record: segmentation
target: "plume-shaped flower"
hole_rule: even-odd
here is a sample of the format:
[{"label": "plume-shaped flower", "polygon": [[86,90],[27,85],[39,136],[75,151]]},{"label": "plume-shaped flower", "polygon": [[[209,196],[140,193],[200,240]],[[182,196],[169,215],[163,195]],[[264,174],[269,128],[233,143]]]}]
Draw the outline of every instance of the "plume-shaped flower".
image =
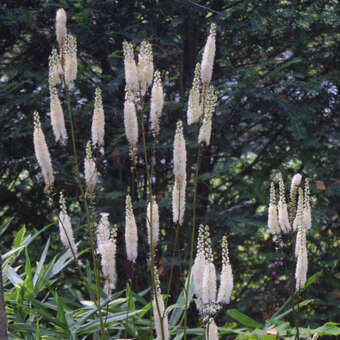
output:
[{"label": "plume-shaped flower", "polygon": [[101,90],[97,87],[95,93],[95,100],[93,118],[91,132],[92,130],[92,144],[94,148],[96,146],[101,147],[103,151],[104,142],[104,139],[105,121],[103,105],[102,100]]},{"label": "plume-shaped flower", "polygon": [[77,76],[77,69],[78,65],[77,58],[77,42],[76,38],[72,35],[71,34],[67,34],[65,40],[64,61],[64,73],[65,81],[66,85],[70,88],[72,88],[75,80],[76,80]]},{"label": "plume-shaped flower", "polygon": [[61,83],[61,76],[63,75],[63,71],[58,54],[57,50],[53,49],[50,56],[49,57],[49,83],[50,87],[53,87]]},{"label": "plume-shaped flower", "polygon": [[176,178],[173,186],[172,197],[173,222],[175,223],[179,222],[179,225],[182,225],[183,223],[185,208],[186,181],[186,177],[180,181],[179,182]]},{"label": "plume-shaped flower", "polygon": [[218,303],[228,304],[230,301],[231,294],[233,289],[233,277],[232,270],[229,258],[228,244],[226,236],[223,236],[222,241],[222,265],[221,280],[217,299]]},{"label": "plume-shaped flower", "polygon": [[293,224],[293,230],[296,231],[298,230],[299,225],[302,225],[303,221],[303,207],[304,201],[303,192],[301,188],[299,190],[298,200],[298,204],[295,218]]},{"label": "plume-shaped flower", "polygon": [[296,241],[297,260],[296,267],[295,277],[296,281],[296,290],[303,288],[306,282],[307,277],[308,265],[308,259],[306,243],[306,230],[302,223],[299,227],[299,229]]},{"label": "plume-shaped flower", "polygon": [[279,177],[279,186],[280,196],[278,205],[279,219],[279,224],[281,229],[283,233],[288,233],[291,229],[288,216],[288,210],[286,202],[285,193],[285,189],[283,181],[282,175],[280,172]]},{"label": "plume-shaped flower", "polygon": [[148,242],[150,246],[151,234],[151,227],[152,229],[152,243],[154,247],[156,247],[159,239],[159,210],[158,205],[154,197],[152,201],[152,209],[151,206],[151,202],[148,203],[147,210],[147,215],[146,222],[148,234]]},{"label": "plume-shaped flower", "polygon": [[202,114],[202,112],[200,102],[200,92],[199,88],[200,84],[200,65],[201,64],[197,63],[195,69],[193,82],[192,89],[190,90],[188,103],[187,114],[187,121],[188,125],[198,122]]},{"label": "plume-shaped flower", "polygon": [[62,8],[60,9],[58,9],[56,13],[56,36],[60,51],[63,48],[65,39],[67,32],[66,24],[67,18],[65,10]]},{"label": "plume-shaped flower", "polygon": [[214,62],[216,46],[216,26],[215,24],[211,24],[210,31],[204,50],[202,59],[201,68],[201,79],[203,84],[206,84],[206,86],[210,83],[212,76]]},{"label": "plume-shaped flower", "polygon": [[108,213],[102,213],[100,221],[97,228],[97,248],[98,252],[101,256],[101,261],[103,276],[105,280],[105,290],[107,295],[110,295],[110,290],[115,288],[116,274],[116,245],[117,227],[115,226],[110,234],[109,226]]},{"label": "plume-shaped flower", "polygon": [[89,140],[86,147],[86,157],[84,161],[85,177],[87,190],[89,193],[93,193],[97,182],[97,173],[96,164],[93,158],[91,148],[91,143]]},{"label": "plume-shaped flower", "polygon": [[129,89],[134,92],[137,92],[139,88],[138,77],[137,68],[134,56],[134,51],[133,46],[132,44],[125,41],[124,40],[123,45],[124,60],[125,78],[126,84]]},{"label": "plume-shaped flower", "polygon": [[66,144],[67,138],[67,134],[65,126],[64,116],[62,107],[58,96],[57,89],[54,87],[50,87],[50,105],[51,119],[53,131],[55,138],[58,143],[59,139],[62,144]]},{"label": "plume-shaped flower", "polygon": [[138,238],[137,227],[134,214],[130,195],[128,194],[126,197],[126,207],[125,230],[125,238],[127,257],[129,261],[135,262],[137,255]]},{"label": "plume-shaped flower", "polygon": [[207,101],[204,112],[205,111],[203,119],[202,125],[200,128],[198,140],[199,144],[204,142],[207,147],[210,143],[212,127],[212,117],[215,110],[216,105],[217,101],[217,96],[214,90],[213,86],[210,86],[207,97]]},{"label": "plume-shaped flower", "polygon": [[152,83],[153,76],[154,70],[153,58],[152,47],[150,43],[144,40],[141,45],[138,57],[138,62],[137,69],[138,79],[140,86],[140,92],[143,97],[148,88]]},{"label": "plume-shaped flower", "polygon": [[60,238],[65,247],[69,249],[74,257],[77,257],[77,253],[78,253],[74,238],[71,220],[67,212],[66,204],[65,199],[61,191],[60,196],[60,203],[59,222],[59,226]]},{"label": "plume-shaped flower", "polygon": [[125,132],[127,139],[129,143],[130,151],[130,155],[133,160],[135,154],[137,142],[138,142],[138,123],[135,105],[133,101],[132,95],[130,91],[126,88],[126,93],[124,107],[124,120]]},{"label": "plume-shaped flower", "polygon": [[271,183],[270,196],[270,202],[268,212],[268,227],[269,231],[273,234],[278,234],[280,233],[280,229],[278,221],[277,209],[276,202],[276,195],[275,190],[274,183]]},{"label": "plume-shaped flower", "polygon": [[34,112],[34,134],[33,138],[35,154],[37,160],[41,169],[45,184],[45,190],[48,191],[54,182],[54,178],[51,159],[49,151],[47,146],[45,137],[42,129],[38,112]]},{"label": "plume-shaped flower", "polygon": [[160,74],[159,70],[155,71],[153,87],[152,86],[151,107],[150,116],[153,135],[155,138],[159,133],[160,128],[159,125],[159,119],[161,115],[164,103],[164,98],[162,84]]},{"label": "plume-shaped flower", "polygon": [[204,252],[205,240],[205,227],[202,225],[200,225],[197,240],[197,250],[195,260],[192,269],[194,284],[195,294],[197,298],[202,299],[203,292],[202,291],[202,279],[205,266],[205,256]]}]

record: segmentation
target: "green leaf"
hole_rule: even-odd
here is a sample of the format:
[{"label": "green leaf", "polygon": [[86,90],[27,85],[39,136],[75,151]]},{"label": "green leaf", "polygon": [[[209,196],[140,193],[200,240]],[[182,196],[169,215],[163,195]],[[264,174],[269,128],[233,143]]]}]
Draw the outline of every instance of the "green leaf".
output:
[{"label": "green leaf", "polygon": [[34,287],[37,281],[42,268],[45,261],[46,257],[50,242],[50,237],[47,242],[41,255],[39,263],[34,275],[33,280]]},{"label": "green leaf", "polygon": [[227,311],[227,314],[232,318],[245,326],[249,327],[250,328],[256,328],[263,329],[264,327],[264,325],[259,323],[241,312],[235,309],[231,309]]},{"label": "green leaf", "polygon": [[128,303],[128,309],[129,311],[137,309],[135,307],[135,305],[132,294],[130,285],[127,282],[126,289],[126,295]]},{"label": "green leaf", "polygon": [[326,336],[336,335],[340,335],[340,327],[340,323],[331,322],[327,322],[327,323],[320,327],[313,330],[313,334],[318,333],[319,336],[328,335]]}]

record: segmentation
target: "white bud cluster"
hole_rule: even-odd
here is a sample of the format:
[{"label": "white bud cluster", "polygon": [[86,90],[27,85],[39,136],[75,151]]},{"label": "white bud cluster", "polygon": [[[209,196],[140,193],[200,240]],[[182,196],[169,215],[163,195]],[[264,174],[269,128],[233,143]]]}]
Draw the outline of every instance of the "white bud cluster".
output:
[{"label": "white bud cluster", "polygon": [[216,26],[215,24],[211,24],[210,33],[207,40],[206,45],[205,45],[203,54],[201,66],[201,77],[202,83],[207,85],[210,83],[212,76],[214,60],[215,56],[216,46]]},{"label": "white bud cluster", "polygon": [[296,214],[293,224],[293,230],[296,231],[297,231],[299,226],[302,225],[303,221],[303,209],[304,201],[303,192],[301,188],[300,188],[298,192],[299,192],[298,198],[298,202]]},{"label": "white bud cluster", "polygon": [[220,286],[219,288],[217,302],[223,304],[229,304],[231,295],[233,288],[233,277],[232,270],[229,258],[228,244],[226,236],[223,236],[222,241],[222,268]]},{"label": "white bud cluster", "polygon": [[66,204],[65,199],[61,191],[60,193],[60,204],[59,221],[58,225],[59,225],[60,238],[65,247],[69,249],[74,257],[76,257],[78,252],[77,247],[75,243],[72,227],[71,220],[67,212]]},{"label": "white bud cluster", "polygon": [[156,247],[159,239],[159,210],[158,205],[155,199],[155,197],[153,197],[152,204],[152,209],[151,206],[151,202],[148,203],[147,210],[147,214],[146,223],[148,235],[148,242],[150,246],[151,234],[151,229],[152,231],[152,241],[153,247]]},{"label": "white bud cluster", "polygon": [[288,210],[286,202],[285,193],[285,188],[281,172],[279,175],[279,189],[280,195],[279,199],[278,208],[279,224],[282,232],[284,233],[288,233],[291,229],[291,228],[288,215]]},{"label": "white bud cluster", "polygon": [[139,84],[140,88],[140,92],[142,97],[144,96],[149,86],[151,86],[154,73],[153,55],[152,51],[152,47],[150,43],[144,40],[142,41],[138,57],[138,61],[137,70]]},{"label": "white bud cluster", "polygon": [[50,89],[50,105],[51,121],[54,135],[57,142],[60,140],[61,144],[65,145],[67,140],[67,134],[65,126],[64,116],[63,111],[58,95],[57,89],[53,86],[51,86]]},{"label": "white bud cluster", "polygon": [[154,75],[154,81],[152,89],[151,100],[151,109],[150,114],[152,133],[153,131],[153,136],[155,137],[159,134],[160,128],[159,123],[159,119],[161,115],[164,104],[164,97],[161,78],[160,73],[157,69]]},{"label": "white bud cluster", "polygon": [[202,281],[203,273],[205,265],[205,256],[204,252],[205,242],[205,227],[202,225],[200,225],[199,228],[197,240],[197,248],[195,260],[192,269],[194,284],[195,296],[199,299],[203,298],[202,297]]},{"label": "white bud cluster", "polygon": [[125,131],[126,137],[128,141],[130,150],[130,155],[133,160],[135,154],[137,142],[138,142],[138,123],[136,109],[131,92],[129,91],[131,90],[126,89],[126,93],[124,105],[124,121]]},{"label": "white bud cluster", "polygon": [[192,87],[189,94],[187,113],[187,121],[188,125],[198,122],[202,114],[202,107],[200,101],[200,65],[201,64],[197,63],[195,69],[193,83]]},{"label": "white bud cluster", "polygon": [[297,259],[295,276],[296,282],[296,289],[297,291],[302,288],[303,288],[306,282],[307,277],[308,265],[308,259],[306,243],[306,229],[302,223],[299,227],[299,228],[296,240],[296,247]]},{"label": "white bud cluster", "polygon": [[96,164],[93,158],[91,148],[91,143],[89,140],[86,146],[86,156],[84,161],[85,177],[87,190],[89,193],[93,193],[97,182],[97,173]]},{"label": "white bud cluster", "polygon": [[94,148],[96,146],[101,147],[103,151],[104,142],[105,122],[104,110],[103,107],[102,99],[101,90],[97,87],[95,91],[95,97],[94,110],[91,130],[92,134],[92,144]]},{"label": "white bud cluster", "polygon": [[215,110],[216,105],[217,101],[217,96],[216,94],[213,86],[210,86],[207,97],[207,101],[205,107],[202,125],[200,128],[198,140],[199,143],[205,143],[207,147],[210,143],[212,127],[212,117]]},{"label": "white bud cluster", "polygon": [[60,61],[57,50],[53,49],[50,56],[49,57],[49,83],[50,87],[53,87],[61,83],[61,78],[63,74],[63,70]]},{"label": "white bud cluster", "polygon": [[274,183],[271,183],[270,196],[270,201],[268,211],[268,228],[271,233],[275,235],[280,233],[280,229],[278,219],[277,209],[276,200],[276,195]]},{"label": "white bud cluster", "polygon": [[124,62],[125,76],[126,86],[132,91],[137,92],[139,88],[138,77],[137,68],[134,56],[134,51],[132,43],[129,43],[125,41],[123,43]]},{"label": "white bud cluster", "polygon": [[108,213],[101,213],[101,219],[97,227],[97,250],[101,257],[101,261],[103,276],[105,280],[105,290],[107,295],[110,295],[110,290],[115,288],[116,274],[116,244],[117,228],[116,225],[110,233],[109,225]]},{"label": "white bud cluster", "polygon": [[182,121],[178,121],[174,141],[173,155],[174,163],[174,172],[175,180],[173,188],[172,198],[173,218],[173,222],[182,225],[183,221],[185,208],[186,178],[187,178],[186,171],[187,156],[185,139],[183,133],[183,125]]},{"label": "white bud cluster", "polygon": [[59,47],[59,49],[62,49],[64,45],[64,41],[67,34],[66,22],[67,20],[66,13],[64,9],[62,8],[60,9],[58,9],[56,13],[56,36]]},{"label": "white bud cluster", "polygon": [[45,137],[42,129],[38,112],[34,112],[34,134],[33,138],[35,155],[41,169],[45,184],[45,190],[48,191],[52,185],[53,187],[54,179],[52,164],[50,154],[47,145]]},{"label": "white bud cluster", "polygon": [[125,229],[125,238],[127,257],[129,261],[134,262],[135,262],[137,256],[138,238],[137,227],[134,214],[133,211],[132,202],[129,193],[126,197],[126,206]]},{"label": "white bud cluster", "polygon": [[75,79],[76,81],[77,75],[77,69],[78,65],[77,58],[77,42],[76,37],[70,34],[67,34],[65,39],[64,60],[64,72],[65,82],[69,88],[73,88],[74,84]]}]

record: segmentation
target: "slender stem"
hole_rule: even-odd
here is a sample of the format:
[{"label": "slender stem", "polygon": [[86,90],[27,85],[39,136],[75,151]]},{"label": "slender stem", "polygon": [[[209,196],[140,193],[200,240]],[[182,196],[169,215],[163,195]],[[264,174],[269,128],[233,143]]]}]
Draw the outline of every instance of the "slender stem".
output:
[{"label": "slender stem", "polygon": [[143,105],[140,105],[141,109],[140,110],[140,120],[142,131],[143,147],[145,166],[149,194],[150,210],[150,217],[149,226],[150,232],[149,238],[150,248],[151,266],[150,271],[151,269],[152,286],[155,298],[156,306],[157,313],[160,320],[161,332],[161,336],[162,340],[165,340],[164,333],[163,321],[164,315],[161,315],[158,298],[157,288],[155,282],[155,272],[154,274],[155,262],[154,258],[155,256],[155,251],[153,241],[153,226],[152,224],[153,220],[152,216],[153,206],[153,201],[152,186],[151,177],[149,169],[147,152],[146,143],[146,136],[144,123],[143,110],[142,111]]},{"label": "slender stem", "polygon": [[76,177],[84,207],[89,233],[92,257],[94,265],[95,279],[97,294],[96,304],[99,315],[100,326],[101,338],[105,340],[106,338],[103,321],[102,312],[100,306],[100,290],[99,275],[97,259],[95,253],[95,244],[93,228],[93,223],[91,223],[90,214],[85,192],[81,182],[78,160],[76,144],[75,139],[75,131],[73,122],[73,118],[71,108],[71,101],[69,93],[68,88],[65,82],[64,83],[66,100],[67,102],[67,108],[70,122],[72,139],[73,153],[75,161],[75,171]]}]

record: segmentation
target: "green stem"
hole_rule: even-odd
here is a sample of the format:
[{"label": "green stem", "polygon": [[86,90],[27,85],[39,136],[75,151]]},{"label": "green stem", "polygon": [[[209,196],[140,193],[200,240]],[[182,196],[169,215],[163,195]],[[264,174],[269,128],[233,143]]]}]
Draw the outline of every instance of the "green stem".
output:
[{"label": "green stem", "polygon": [[155,251],[153,241],[153,228],[152,221],[153,201],[152,186],[151,177],[148,164],[148,160],[146,144],[146,136],[144,124],[143,109],[143,105],[140,105],[141,109],[140,110],[140,122],[142,130],[143,147],[145,166],[149,194],[150,210],[150,222],[149,220],[150,232],[149,238],[150,244],[151,269],[152,286],[155,298],[156,304],[157,313],[160,320],[161,326],[161,334],[162,340],[165,340],[164,333],[163,321],[164,315],[161,314],[158,301],[158,297],[157,288],[155,282],[155,272],[154,274],[155,262],[154,258],[155,256]]},{"label": "green stem", "polygon": [[90,214],[84,189],[81,182],[78,160],[75,138],[75,131],[73,122],[73,118],[71,108],[71,102],[69,93],[68,88],[65,82],[64,83],[66,100],[67,102],[67,108],[70,122],[71,130],[72,141],[73,153],[75,161],[75,172],[78,185],[80,190],[81,198],[83,202],[87,222],[91,248],[92,258],[94,265],[95,279],[97,294],[97,298],[95,302],[99,315],[101,339],[105,340],[106,338],[103,321],[101,308],[100,307],[100,288],[99,277],[98,264],[97,259],[95,253],[95,243],[93,231],[93,223],[91,223]]}]

